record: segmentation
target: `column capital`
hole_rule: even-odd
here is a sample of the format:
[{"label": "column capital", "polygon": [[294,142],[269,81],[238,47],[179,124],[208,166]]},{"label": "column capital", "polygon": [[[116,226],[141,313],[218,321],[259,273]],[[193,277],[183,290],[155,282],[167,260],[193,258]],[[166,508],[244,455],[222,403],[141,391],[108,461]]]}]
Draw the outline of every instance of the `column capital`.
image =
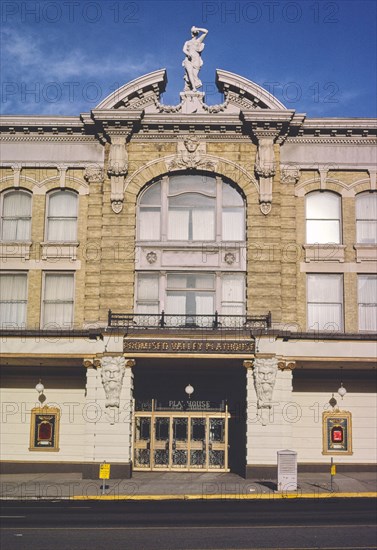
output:
[{"label": "column capital", "polygon": [[295,369],[296,365],[296,362],[294,361],[279,359],[278,364],[278,369],[282,371],[289,370],[291,371]]},{"label": "column capital", "polygon": [[85,358],[83,361],[83,366],[88,369],[89,368],[98,368],[100,365],[100,359],[94,357],[92,358]]}]

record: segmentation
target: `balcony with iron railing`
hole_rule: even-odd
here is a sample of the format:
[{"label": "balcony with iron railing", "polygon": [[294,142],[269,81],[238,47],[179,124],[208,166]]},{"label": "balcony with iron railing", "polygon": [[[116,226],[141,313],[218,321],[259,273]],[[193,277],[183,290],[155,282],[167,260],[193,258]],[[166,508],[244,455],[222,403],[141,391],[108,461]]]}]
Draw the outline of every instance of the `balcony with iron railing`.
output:
[{"label": "balcony with iron railing", "polygon": [[109,310],[108,315],[108,328],[114,328],[125,329],[127,333],[147,330],[180,331],[186,330],[193,331],[204,331],[202,330],[239,332],[266,329],[270,329],[272,325],[271,318],[271,311],[263,315],[223,315],[216,313],[209,315],[173,314],[167,314],[163,311],[158,314],[120,313]]}]

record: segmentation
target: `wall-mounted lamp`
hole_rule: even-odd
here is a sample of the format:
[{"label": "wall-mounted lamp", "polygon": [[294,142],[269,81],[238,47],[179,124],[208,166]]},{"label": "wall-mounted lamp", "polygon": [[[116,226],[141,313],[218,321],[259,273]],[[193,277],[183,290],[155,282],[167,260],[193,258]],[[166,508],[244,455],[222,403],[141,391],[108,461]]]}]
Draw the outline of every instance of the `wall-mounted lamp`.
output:
[{"label": "wall-mounted lamp", "polygon": [[346,395],[347,391],[345,387],[344,388],[343,383],[341,380],[340,386],[338,390],[338,394],[341,396],[342,400],[345,395]]},{"label": "wall-mounted lamp", "polygon": [[[343,399],[347,392],[346,388],[343,386],[343,382],[341,379],[339,390],[338,388],[338,393],[341,397]],[[343,367],[340,367],[341,371]]]},{"label": "wall-mounted lamp", "polygon": [[35,388],[39,395],[38,397],[38,401],[42,404],[46,401],[46,398],[43,392],[44,392],[44,386],[41,381],[41,379],[39,379],[39,381],[35,387]]},{"label": "wall-mounted lamp", "polygon": [[185,392],[188,394],[189,398],[190,400],[191,398],[191,396],[194,391],[193,385],[189,384],[185,387]]}]

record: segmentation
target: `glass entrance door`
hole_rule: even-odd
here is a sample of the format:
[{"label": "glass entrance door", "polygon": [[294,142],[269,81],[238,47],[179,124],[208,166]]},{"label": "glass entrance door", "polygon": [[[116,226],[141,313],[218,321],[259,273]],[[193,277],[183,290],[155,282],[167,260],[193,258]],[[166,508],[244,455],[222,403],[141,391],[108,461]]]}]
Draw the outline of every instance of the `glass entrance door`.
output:
[{"label": "glass entrance door", "polygon": [[134,470],[203,471],[228,471],[228,424],[229,414],[227,410],[221,413],[177,412],[171,413],[135,412],[134,465]]}]

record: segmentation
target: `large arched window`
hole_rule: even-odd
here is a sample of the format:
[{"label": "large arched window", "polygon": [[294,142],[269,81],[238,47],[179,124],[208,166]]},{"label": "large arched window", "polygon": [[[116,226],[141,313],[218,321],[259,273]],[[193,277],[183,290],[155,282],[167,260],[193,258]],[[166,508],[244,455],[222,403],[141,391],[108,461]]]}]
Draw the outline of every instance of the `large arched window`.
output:
[{"label": "large arched window", "polygon": [[169,316],[186,316],[186,323],[201,324],[201,319],[216,312],[223,315],[244,315],[246,290],[245,277],[246,258],[245,249],[245,203],[241,194],[235,187],[218,176],[199,174],[175,174],[164,177],[148,186],[140,195],[138,208],[135,301],[136,311],[141,314],[157,314],[163,310],[168,318],[165,322],[169,325]]},{"label": "large arched window", "polygon": [[187,242],[218,241],[243,241],[245,237],[245,210],[243,198],[238,191],[220,178],[202,175],[174,175],[162,179],[148,187],[141,196],[139,202],[139,210],[138,239],[142,241],[183,241]]},{"label": "large arched window", "polygon": [[30,240],[31,230],[31,210],[32,198],[29,192],[21,190],[16,190],[3,193],[2,200],[1,241],[26,241]]},{"label": "large arched window", "polygon": [[357,244],[377,244],[377,193],[365,192],[367,193],[362,193],[356,196],[356,222]]},{"label": "large arched window", "polygon": [[52,191],[48,196],[46,234],[46,240],[50,242],[72,242],[77,240],[77,209],[78,197],[75,192],[67,190],[60,190],[58,191]]},{"label": "large arched window", "polygon": [[306,198],[306,244],[312,244],[341,243],[341,198],[336,193],[325,191],[315,191],[308,194]]}]

